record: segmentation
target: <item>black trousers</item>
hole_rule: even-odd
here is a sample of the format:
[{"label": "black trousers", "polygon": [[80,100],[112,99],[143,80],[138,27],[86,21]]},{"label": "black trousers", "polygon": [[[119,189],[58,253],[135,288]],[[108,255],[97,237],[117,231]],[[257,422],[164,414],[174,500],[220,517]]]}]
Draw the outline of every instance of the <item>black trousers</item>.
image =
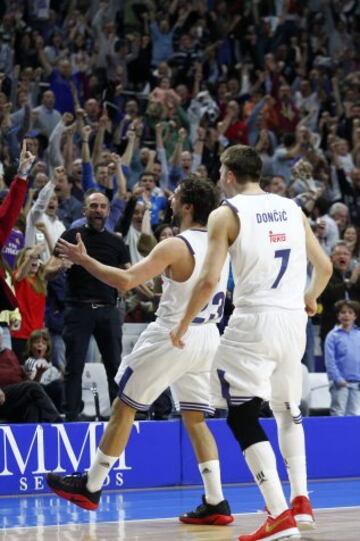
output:
[{"label": "black trousers", "polygon": [[26,423],[51,422],[63,422],[57,409],[43,388],[38,382],[26,381],[20,383],[3,386],[2,389],[5,394],[6,399],[3,405],[0,406],[0,417],[10,422]]},{"label": "black trousers", "polygon": [[66,364],[64,380],[65,386],[65,401],[64,410],[68,421],[77,420],[79,413],[83,410],[82,395],[82,377],[87,349],[91,335],[94,335],[96,341],[102,357],[107,376],[110,399],[111,403],[117,395],[118,387],[114,380],[121,358],[121,348],[122,330],[119,309],[115,306],[109,305],[93,308],[91,304],[83,303],[66,305],[65,314],[63,336],[66,348]]},{"label": "black trousers", "polygon": [[44,389],[46,393],[50,398],[59,412],[61,413],[62,411],[64,399],[64,385],[62,380],[58,379],[53,381],[48,384],[41,384]]}]

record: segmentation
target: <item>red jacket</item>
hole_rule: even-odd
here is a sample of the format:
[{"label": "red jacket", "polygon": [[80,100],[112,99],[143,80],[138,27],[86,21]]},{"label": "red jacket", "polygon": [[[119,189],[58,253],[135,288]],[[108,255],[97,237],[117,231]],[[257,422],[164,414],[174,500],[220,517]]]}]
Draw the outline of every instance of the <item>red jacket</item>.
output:
[{"label": "red jacket", "polygon": [[[22,207],[25,197],[27,189],[27,181],[20,177],[16,176],[11,183],[9,191],[0,207],[0,252],[3,247],[17,219]],[[12,310],[18,305],[15,297],[11,290],[8,286],[5,281],[4,271],[0,268],[0,311],[5,310]]]}]

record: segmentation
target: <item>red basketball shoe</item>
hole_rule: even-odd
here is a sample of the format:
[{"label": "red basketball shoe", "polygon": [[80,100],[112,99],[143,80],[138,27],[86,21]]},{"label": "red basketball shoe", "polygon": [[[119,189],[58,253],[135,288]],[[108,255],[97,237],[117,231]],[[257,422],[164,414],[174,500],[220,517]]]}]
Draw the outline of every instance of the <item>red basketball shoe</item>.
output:
[{"label": "red basketball shoe", "polygon": [[301,537],[291,510],[286,510],[275,518],[268,516],[265,523],[257,530],[253,533],[248,535],[242,535],[239,537],[239,541],[258,541],[262,540],[271,541],[275,541],[281,539],[298,539]]},{"label": "red basketball shoe", "polygon": [[299,530],[311,530],[316,528],[315,520],[310,501],[307,497],[303,496],[298,496],[293,499],[291,503],[292,509],[292,513],[298,526]]}]

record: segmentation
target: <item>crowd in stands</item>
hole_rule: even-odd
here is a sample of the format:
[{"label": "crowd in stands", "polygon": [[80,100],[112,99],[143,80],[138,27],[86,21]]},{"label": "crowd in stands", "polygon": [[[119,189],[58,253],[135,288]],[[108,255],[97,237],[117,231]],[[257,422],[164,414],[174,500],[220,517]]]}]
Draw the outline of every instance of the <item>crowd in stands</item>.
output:
[{"label": "crowd in stands", "polygon": [[[179,232],[171,219],[169,199],[181,180],[192,175],[218,182],[221,152],[229,145],[241,143],[255,147],[263,160],[263,190],[295,199],[305,212],[323,248],[333,261],[334,273],[319,303],[319,313],[308,325],[308,341],[304,361],[310,371],[315,371],[314,322],[319,325],[326,366],[333,386],[345,389],[347,372],[338,367],[336,381],[328,336],[347,307],[357,321],[358,305],[339,305],[337,301],[360,301],[360,0],[193,0],[4,0],[0,5],[0,190],[1,284],[0,418],[17,419],[5,412],[6,385],[31,385],[25,395],[36,392],[44,400],[41,387],[54,403],[55,414],[46,402],[44,415],[24,409],[24,420],[56,419],[62,411],[63,379],[69,384],[64,331],[76,303],[88,302],[94,312],[110,303],[119,313],[119,322],[150,322],[154,317],[161,290],[161,279],[150,281],[123,298],[113,299],[109,292],[88,289],[74,298],[70,288],[86,286],[65,261],[55,257],[57,239],[102,218],[107,232],[115,233],[126,247],[127,256],[119,242],[113,245],[118,263],[126,267],[146,256],[156,243]],[[9,206],[9,188],[14,191],[22,142],[34,157],[23,205],[21,189],[15,199],[22,209]],[[342,353],[352,365],[350,384],[360,393],[360,353],[342,339]],[[84,361],[94,359],[94,344],[86,334]],[[94,317],[93,333],[99,346],[102,340],[101,322]],[[95,195],[101,193],[109,200],[109,213]],[[10,214],[15,220],[9,232],[4,225]],[[231,282],[227,310],[231,310]]]}]

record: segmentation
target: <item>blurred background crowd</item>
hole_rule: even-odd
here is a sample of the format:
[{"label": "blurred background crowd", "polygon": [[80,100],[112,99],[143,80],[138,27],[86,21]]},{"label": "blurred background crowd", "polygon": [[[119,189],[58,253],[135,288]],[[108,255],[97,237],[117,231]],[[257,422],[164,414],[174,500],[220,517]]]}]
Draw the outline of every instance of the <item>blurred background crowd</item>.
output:
[{"label": "blurred background crowd", "polygon": [[[2,243],[2,273],[17,299],[18,308],[0,311],[0,389],[25,381],[37,381],[46,389],[58,412],[62,412],[62,398],[69,344],[64,342],[64,319],[69,298],[66,290],[70,269],[54,263],[55,241],[67,230],[83,226],[95,217],[87,206],[88,194],[101,192],[107,196],[111,210],[104,223],[107,230],[121,236],[129,252],[122,265],[135,264],[158,242],[178,232],[171,220],[169,200],[179,181],[191,174],[218,182],[221,152],[229,145],[241,143],[256,147],[263,161],[263,190],[295,199],[307,215],[320,242],[333,261],[334,273],[319,303],[319,313],[308,325],[308,342],[303,362],[310,372],[327,370],[334,393],[354,390],[355,401],[360,405],[360,358],[356,320],[360,298],[360,6],[359,0],[106,0],[3,0],[0,5],[0,199],[4,201],[17,170],[22,140],[35,156],[25,202],[7,238]],[[162,286],[159,278],[115,302],[121,321],[143,323],[153,320]],[[351,313],[353,340],[327,341],[328,334],[339,322],[342,329],[341,310]],[[84,361],[98,360],[102,331],[75,330],[85,336],[87,351]],[[84,293],[91,305],[100,305],[97,293]],[[356,302],[337,309],[334,303],[345,300]],[[231,312],[231,281],[225,315]],[[19,361],[18,377],[7,367]],[[331,412],[339,416],[349,410],[334,407]],[[0,392],[0,415],[6,401]]]}]

